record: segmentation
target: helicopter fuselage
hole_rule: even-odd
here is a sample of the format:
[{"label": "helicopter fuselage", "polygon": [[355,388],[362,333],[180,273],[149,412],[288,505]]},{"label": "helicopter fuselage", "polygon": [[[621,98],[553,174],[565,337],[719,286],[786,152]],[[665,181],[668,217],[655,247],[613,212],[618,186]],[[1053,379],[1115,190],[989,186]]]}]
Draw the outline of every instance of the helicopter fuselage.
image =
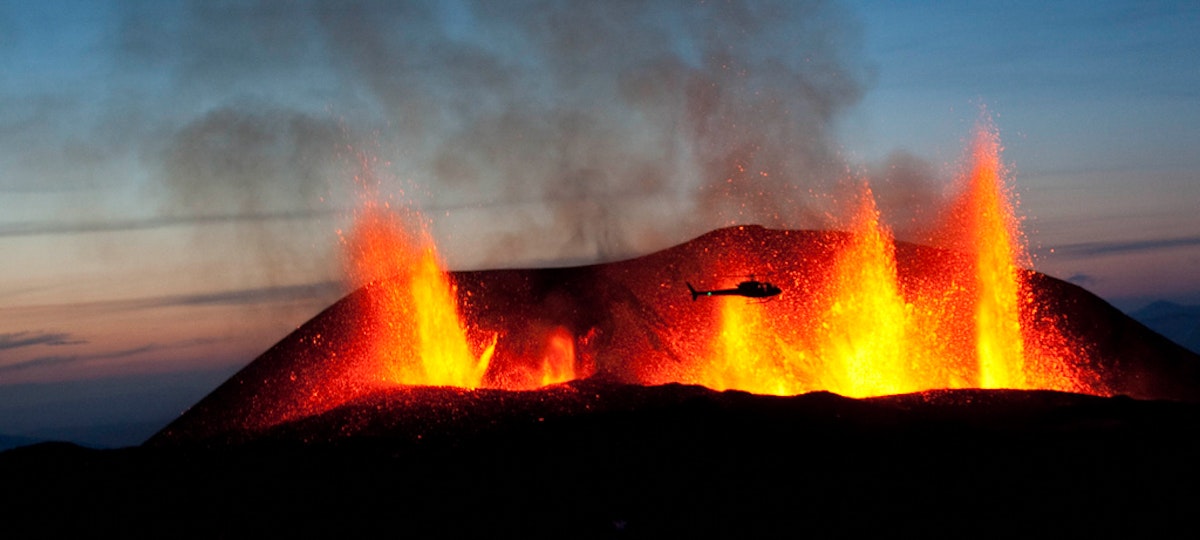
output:
[{"label": "helicopter fuselage", "polygon": [[751,298],[767,298],[775,296],[783,292],[780,288],[768,282],[749,280],[738,283],[737,288],[708,290],[697,290],[689,282],[687,285],[694,302],[698,297],[705,296],[741,296]]}]

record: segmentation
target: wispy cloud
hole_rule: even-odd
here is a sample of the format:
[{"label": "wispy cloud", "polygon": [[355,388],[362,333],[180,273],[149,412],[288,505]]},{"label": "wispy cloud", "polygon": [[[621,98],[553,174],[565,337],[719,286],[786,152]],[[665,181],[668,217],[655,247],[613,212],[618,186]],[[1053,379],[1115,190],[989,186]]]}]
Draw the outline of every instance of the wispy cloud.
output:
[{"label": "wispy cloud", "polygon": [[[345,294],[346,286],[340,281],[329,280],[279,286],[263,286],[188,294],[166,295],[137,298],[122,298],[94,301],[55,303],[7,307],[0,306],[0,318],[10,318],[14,320],[52,316],[66,312],[89,317],[104,317],[123,312],[177,308],[212,307],[228,307],[232,308],[249,307],[282,306],[286,304],[323,304],[331,302]],[[9,335],[11,340],[26,339],[32,336],[21,337],[19,333]]]},{"label": "wispy cloud", "polygon": [[229,223],[251,223],[271,221],[306,220],[319,218],[337,214],[337,210],[295,210],[297,211],[181,216],[159,216],[142,219],[133,219],[79,222],[55,221],[10,223],[0,225],[0,237],[60,235],[132,231],[176,227]]},{"label": "wispy cloud", "polygon": [[315,283],[281,286],[271,286],[198,294],[166,296],[143,300],[131,301],[133,307],[210,306],[214,305],[237,306],[310,299],[326,297],[342,292],[342,283],[335,281],[324,281]]},{"label": "wispy cloud", "polygon": [[1097,282],[1097,278],[1091,274],[1083,273],[1076,273],[1066,278],[1066,281],[1082,286],[1093,285]]},{"label": "wispy cloud", "polygon": [[1110,241],[1086,242],[1064,245],[1054,248],[1055,253],[1067,257],[1086,257],[1117,254],[1127,254],[1179,248],[1200,246],[1200,236],[1152,239],[1128,241]]},{"label": "wispy cloud", "polygon": [[138,347],[107,352],[90,354],[66,355],[47,355],[0,366],[0,374],[17,372],[35,368],[43,368],[77,363],[86,361],[109,360],[124,358],[141,354],[165,347],[159,344],[149,344]]},{"label": "wispy cloud", "polygon": [[57,332],[25,331],[0,334],[0,351],[43,345],[50,346],[83,344],[87,341],[73,337],[69,333]]}]

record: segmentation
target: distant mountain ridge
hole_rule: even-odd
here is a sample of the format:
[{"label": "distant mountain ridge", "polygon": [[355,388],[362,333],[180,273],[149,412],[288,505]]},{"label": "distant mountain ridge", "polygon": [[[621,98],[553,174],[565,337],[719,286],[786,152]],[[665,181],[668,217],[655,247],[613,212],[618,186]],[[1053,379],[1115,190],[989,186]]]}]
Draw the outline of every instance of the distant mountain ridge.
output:
[{"label": "distant mountain ridge", "polygon": [[0,451],[6,450],[19,447],[26,446],[40,442],[43,442],[43,439],[33,438],[29,437],[4,434],[0,434]]},{"label": "distant mountain ridge", "polygon": [[1168,301],[1157,301],[1128,314],[1134,319],[1193,352],[1200,354],[1200,305],[1183,305]]}]

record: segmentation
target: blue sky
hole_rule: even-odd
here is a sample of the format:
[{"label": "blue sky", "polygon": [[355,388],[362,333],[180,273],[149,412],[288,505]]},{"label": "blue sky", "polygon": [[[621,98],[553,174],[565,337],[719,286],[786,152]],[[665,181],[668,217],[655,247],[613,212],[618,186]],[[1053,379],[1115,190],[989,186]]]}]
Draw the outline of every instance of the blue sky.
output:
[{"label": "blue sky", "polygon": [[[676,243],[718,226],[744,221],[795,227],[827,227],[848,173],[872,177],[884,212],[901,238],[918,239],[915,208],[934,207],[961,163],[964,145],[984,106],[999,126],[1038,270],[1081,284],[1126,310],[1159,298],[1200,304],[1200,105],[1200,7],[1188,2],[829,2],[479,3],[465,1],[432,3],[190,2],[4,2],[0,13],[0,237],[0,419],[0,433],[91,433],[92,440],[124,441],[94,426],[141,422],[143,427],[170,417],[345,292],[335,231],[346,225],[362,151],[385,190],[426,210],[448,263],[455,268],[563,264],[631,256]],[[62,393],[93,397],[77,406],[44,407]]]},{"label": "blue sky", "polygon": [[901,147],[940,164],[957,160],[973,104],[984,103],[996,116],[1006,150],[1005,158],[1013,168],[1038,269],[1079,283],[1125,309],[1134,309],[1155,296],[1196,303],[1198,286],[1191,270],[1200,259],[1200,220],[1193,210],[1200,201],[1200,162],[1194,150],[1200,146],[1200,64],[1195,61],[1200,42],[1195,30],[1200,8],[1187,2],[962,2],[945,5],[930,3],[854,2],[864,26],[866,56],[879,68],[875,83],[849,121],[845,145],[869,160]]}]

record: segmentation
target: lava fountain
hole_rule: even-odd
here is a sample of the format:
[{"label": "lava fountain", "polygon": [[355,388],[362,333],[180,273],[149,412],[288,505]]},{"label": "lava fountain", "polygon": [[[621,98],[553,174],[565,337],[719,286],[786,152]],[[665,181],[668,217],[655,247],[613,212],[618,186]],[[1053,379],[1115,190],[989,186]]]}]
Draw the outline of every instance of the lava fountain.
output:
[{"label": "lava fountain", "polygon": [[[1077,349],[1044,314],[1036,314],[1036,299],[1024,280],[1028,259],[1006,183],[998,134],[988,122],[976,130],[956,205],[946,224],[959,239],[958,251],[932,250],[946,259],[930,263],[940,269],[918,277],[898,270],[895,239],[883,223],[871,188],[864,182],[855,199],[847,232],[830,234],[828,261],[815,276],[795,277],[781,297],[759,302],[737,297],[708,298],[654,317],[666,327],[638,329],[667,339],[673,328],[686,328],[703,343],[685,343],[666,352],[681,365],[642,383],[678,382],[784,396],[824,390],[856,398],[943,388],[1045,388],[1095,392],[1066,366]],[[442,268],[424,221],[412,211],[399,211],[368,196],[352,231],[344,237],[353,275],[371,291],[370,317],[382,321],[386,328],[370,347],[377,373],[373,379],[391,384],[527,390],[575,379],[579,340],[573,332],[612,336],[587,325],[533,319],[516,328],[492,305],[490,322],[462,316],[464,304],[483,300],[460,291]],[[747,246],[730,246],[731,252],[706,263],[696,262],[707,275],[744,275],[765,267],[786,273],[785,251],[765,253]],[[622,362],[646,362],[661,350],[624,352]],[[584,353],[587,358],[612,357],[594,345],[610,338],[601,337]]]},{"label": "lava fountain", "polygon": [[346,254],[347,272],[358,285],[367,289],[369,300],[359,318],[382,324],[382,330],[372,333],[360,354],[367,356],[355,373],[356,379],[376,385],[404,385],[449,386],[470,389],[486,387],[513,390],[528,390],[576,379],[575,337],[562,326],[541,336],[540,354],[531,351],[502,363],[493,362],[498,341],[506,337],[504,330],[488,331],[471,324],[462,314],[468,295],[462,295],[438,255],[425,218],[411,207],[393,205],[378,196],[370,159],[359,157],[363,173],[355,179],[362,199],[350,232],[341,235]]},{"label": "lava fountain", "polygon": [[767,394],[788,395],[821,390],[857,397],[902,393],[938,386],[916,370],[928,355],[913,342],[912,306],[901,293],[891,232],[882,225],[872,191],[864,184],[859,195],[850,230],[837,244],[831,271],[810,300],[792,295],[766,302],[725,301],[719,308],[720,323],[705,359],[689,381],[718,389],[737,389]]},{"label": "lava fountain", "polygon": [[[200,437],[226,430],[259,430],[357,403],[379,393],[406,395],[411,386],[445,386],[464,389],[533,390],[591,376],[625,385],[698,384],[714,389],[781,395],[828,391],[851,397],[867,397],[946,388],[1046,389],[1106,395],[1119,391],[1141,396],[1187,396],[1191,389],[1167,376],[1147,383],[1144,374],[1123,366],[1123,356],[1147,357],[1146,347],[1107,344],[1075,336],[1098,337],[1107,323],[1063,300],[1082,297],[1054,279],[1029,271],[994,128],[986,123],[975,135],[957,195],[934,247],[894,241],[865,182],[853,200],[844,231],[771,230],[756,226],[726,227],[673,247],[633,259],[578,267],[445,272],[424,220],[414,212],[389,204],[366,188],[352,228],[342,235],[347,269],[357,290],[288,336],[197,405],[194,413],[169,431]],[[705,289],[728,289],[733,275],[771,281],[782,293],[762,299],[727,295],[696,298],[687,288],[688,280]],[[1174,368],[1186,382],[1195,367]],[[555,392],[570,394],[578,387],[568,385]]]},{"label": "lava fountain", "polygon": [[835,386],[829,390],[852,397],[905,393],[921,389],[918,373],[911,369],[920,353],[911,344],[908,335],[913,328],[910,319],[911,306],[900,293],[893,239],[887,229],[882,226],[872,191],[864,184],[852,223],[852,234],[837,256],[832,279],[825,295],[827,303],[821,318],[822,331],[817,354],[825,360]]},{"label": "lava fountain", "polygon": [[411,212],[393,210],[390,204],[367,200],[359,210],[353,229],[343,239],[348,251],[351,274],[372,291],[371,316],[385,322],[387,330],[371,344],[371,353],[379,370],[377,380],[394,384],[448,386],[476,388],[481,386],[495,346],[495,336],[482,340],[472,341],[459,314],[455,288],[441,265],[433,243],[421,218]]},{"label": "lava fountain", "polygon": [[1018,274],[1017,262],[1025,258],[1015,214],[1004,187],[1005,172],[1000,158],[1001,148],[996,131],[989,126],[982,126],[976,130],[972,148],[972,163],[966,185],[968,233],[974,252],[974,269],[977,291],[975,310],[975,334],[979,371],[979,386],[983,388],[1025,388],[1024,342],[1021,325],[1022,288]]},{"label": "lava fountain", "polygon": [[[1006,181],[998,135],[986,121],[976,131],[955,207],[946,225],[958,235],[960,252],[942,251],[944,260],[926,262],[940,269],[931,277],[901,276],[897,266],[895,240],[883,224],[870,187],[863,183],[848,229],[835,244],[829,271],[803,299],[788,294],[765,303],[728,299],[718,307],[710,346],[683,380],[717,389],[738,389],[759,393],[789,395],[822,389],[857,398],[944,388],[1051,389],[1099,393],[1094,383],[1086,383],[1072,366],[1080,364],[1079,348],[1059,330],[1053,316],[1037,312],[1038,300],[1024,281],[1028,259]],[[739,260],[730,266],[743,270],[761,265],[763,261]]]},{"label": "lava fountain", "polygon": [[1031,274],[1024,269],[1030,262],[1008,184],[1008,173],[1001,158],[1002,150],[997,129],[985,120],[977,128],[971,145],[969,168],[962,180],[962,192],[954,225],[967,239],[959,245],[970,253],[973,278],[973,312],[975,347],[978,376],[974,385],[982,388],[1047,389],[1105,394],[1095,378],[1079,369],[1086,361],[1083,346],[1061,331],[1057,314],[1040,312],[1038,298],[1026,280]]}]

